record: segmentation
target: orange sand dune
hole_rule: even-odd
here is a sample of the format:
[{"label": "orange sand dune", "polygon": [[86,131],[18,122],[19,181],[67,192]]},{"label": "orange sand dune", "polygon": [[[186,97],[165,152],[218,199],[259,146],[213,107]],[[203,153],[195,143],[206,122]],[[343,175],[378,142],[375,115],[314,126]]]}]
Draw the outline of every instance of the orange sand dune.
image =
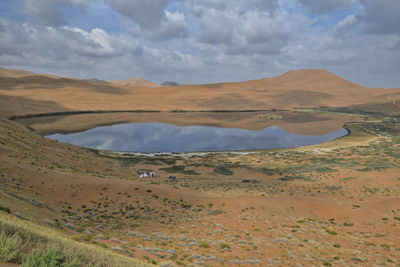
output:
[{"label": "orange sand dune", "polygon": [[150,82],[141,78],[130,78],[132,79],[122,80],[108,80],[107,82],[115,86],[137,87],[148,87],[152,88],[157,87],[161,87],[161,85]]},{"label": "orange sand dune", "polygon": [[[41,102],[46,101],[51,106],[50,111],[81,110],[159,110],[163,111],[176,110],[230,110],[279,109],[289,109],[299,107],[318,107],[322,106],[339,107],[362,105],[376,106],[390,104],[392,109],[400,110],[397,104],[400,100],[400,89],[386,89],[368,88],[352,83],[325,70],[301,70],[299,71],[291,71],[276,77],[250,81],[199,85],[183,85],[172,87],[159,87],[149,88],[147,83],[142,80],[133,79],[125,81],[114,81],[109,84],[104,84],[83,80],[47,77],[40,75],[16,76],[13,71],[9,71],[9,77],[0,77],[0,96],[11,98],[18,102],[21,98],[29,99],[33,102]],[[7,109],[7,115],[17,115],[22,113],[19,109],[11,110]],[[22,114],[29,113],[29,105],[27,105]],[[133,86],[137,81],[137,87]]]}]

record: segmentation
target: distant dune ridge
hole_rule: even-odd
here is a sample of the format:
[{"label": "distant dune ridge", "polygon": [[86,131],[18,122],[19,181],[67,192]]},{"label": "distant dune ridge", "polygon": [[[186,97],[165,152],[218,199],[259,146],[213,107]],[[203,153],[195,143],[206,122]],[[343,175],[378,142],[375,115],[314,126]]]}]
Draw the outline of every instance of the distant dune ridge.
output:
[{"label": "distant dune ridge", "polygon": [[149,88],[161,87],[161,85],[150,82],[141,78],[130,78],[132,79],[122,80],[108,80],[107,82],[113,85],[118,86],[137,87],[151,87]]},{"label": "distant dune ridge", "polygon": [[178,86],[179,84],[179,83],[172,81],[166,81],[161,84],[163,86],[168,86],[166,87],[171,86]]},{"label": "distant dune ridge", "polygon": [[275,77],[249,81],[194,85],[190,84],[175,86],[163,86],[138,78],[119,81],[115,80],[106,81],[74,79],[15,70],[0,68],[0,114],[4,116],[27,114],[28,113],[91,110],[158,110],[162,111],[179,110],[197,111],[202,110],[223,110],[288,109],[303,107],[353,107],[366,111],[378,111],[383,110],[388,113],[400,113],[400,89],[389,89],[369,88],[355,84],[327,71],[314,69],[291,71]]},{"label": "distant dune ridge", "polygon": [[21,70],[8,69],[0,67],[0,77],[20,78],[22,77],[31,76],[38,76],[36,75],[42,76],[56,78],[60,78],[59,76],[47,74],[39,74],[27,71]]}]

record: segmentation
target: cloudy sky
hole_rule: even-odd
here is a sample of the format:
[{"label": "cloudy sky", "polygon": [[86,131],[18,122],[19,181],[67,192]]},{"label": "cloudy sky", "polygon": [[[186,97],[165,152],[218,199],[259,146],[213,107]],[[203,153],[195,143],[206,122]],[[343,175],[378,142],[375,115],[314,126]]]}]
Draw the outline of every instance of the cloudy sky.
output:
[{"label": "cloudy sky", "polygon": [[247,80],[274,76],[293,69],[316,68],[327,69],[352,81],[372,87],[400,87],[400,0],[194,0],[0,0],[0,66],[80,78],[123,79],[141,77],[154,82],[169,80],[185,83],[200,83]]}]

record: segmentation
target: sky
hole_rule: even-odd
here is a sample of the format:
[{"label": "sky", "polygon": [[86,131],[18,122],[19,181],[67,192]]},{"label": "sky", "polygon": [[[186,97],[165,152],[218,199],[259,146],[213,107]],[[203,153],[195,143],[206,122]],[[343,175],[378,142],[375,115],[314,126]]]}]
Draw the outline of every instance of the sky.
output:
[{"label": "sky", "polygon": [[140,77],[153,82],[174,81],[181,83],[205,83],[249,80],[275,76],[290,70],[303,69],[326,69],[351,81],[370,87],[400,87],[400,0],[207,0],[0,0],[0,66],[68,77],[105,79],[124,79]]}]

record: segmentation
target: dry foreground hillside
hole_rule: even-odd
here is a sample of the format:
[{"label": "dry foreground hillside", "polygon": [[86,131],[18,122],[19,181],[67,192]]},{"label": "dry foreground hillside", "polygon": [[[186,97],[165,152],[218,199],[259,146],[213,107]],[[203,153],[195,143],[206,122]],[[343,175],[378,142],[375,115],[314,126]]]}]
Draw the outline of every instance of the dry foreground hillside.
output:
[{"label": "dry foreground hillside", "polygon": [[[0,266],[5,262],[30,266],[323,266],[400,266],[400,89],[380,89],[363,87],[349,82],[326,71],[316,70],[292,71],[277,77],[246,82],[162,87],[137,79],[119,81],[79,80],[5,69],[0,70]],[[93,150],[60,143],[46,138],[40,134],[60,132],[72,132],[115,123],[157,121],[181,125],[197,124],[250,129],[259,129],[273,124],[299,134],[325,134],[345,126],[351,134],[333,141],[313,146],[238,153],[233,152],[145,155]],[[140,179],[136,173],[144,169],[151,169],[158,173],[159,177]],[[178,176],[178,182],[169,182],[166,178],[171,175]]]}]

